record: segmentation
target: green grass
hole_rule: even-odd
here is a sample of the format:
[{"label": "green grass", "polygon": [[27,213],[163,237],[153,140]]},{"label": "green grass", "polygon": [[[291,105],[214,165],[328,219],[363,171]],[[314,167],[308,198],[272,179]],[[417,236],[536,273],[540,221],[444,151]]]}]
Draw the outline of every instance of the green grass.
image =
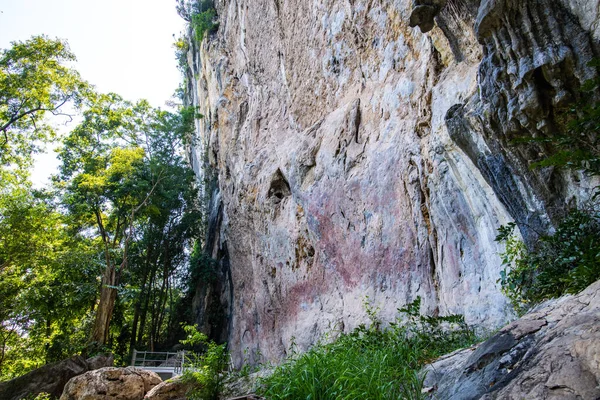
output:
[{"label": "green grass", "polygon": [[260,393],[269,400],[286,399],[309,399],[314,400],[337,399],[421,399],[425,397],[421,393],[423,378],[418,372],[425,363],[456,349],[472,345],[476,339],[474,333],[464,322],[461,316],[435,317],[425,317],[418,315],[420,298],[400,311],[406,317],[402,324],[398,321],[385,329],[379,329],[380,321],[374,320],[370,327],[361,326],[349,334],[343,334],[332,343],[319,343],[302,355],[295,353],[274,371],[272,375],[260,381]]}]

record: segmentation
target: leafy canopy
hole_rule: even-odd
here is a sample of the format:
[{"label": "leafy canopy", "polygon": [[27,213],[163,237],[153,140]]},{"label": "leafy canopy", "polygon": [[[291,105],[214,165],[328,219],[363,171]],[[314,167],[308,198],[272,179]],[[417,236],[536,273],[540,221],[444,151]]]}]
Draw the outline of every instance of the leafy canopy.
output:
[{"label": "leafy canopy", "polygon": [[[14,42],[12,48],[0,54],[0,381],[19,375],[44,364],[80,353],[91,355],[96,350],[114,351],[117,362],[126,362],[128,350],[145,347],[161,349],[173,345],[182,334],[181,321],[191,322],[187,311],[190,299],[183,281],[189,253],[186,249],[201,236],[201,212],[193,174],[183,150],[194,131],[195,109],[185,106],[175,113],[152,108],[146,101],[130,102],[115,94],[95,94],[69,65],[75,58],[64,41],[38,36],[24,42]],[[63,137],[59,158],[62,164],[49,192],[35,191],[28,181],[28,169],[32,163],[32,153],[46,141],[57,138],[49,115],[65,115],[72,111],[80,116],[79,123]]]},{"label": "leafy canopy", "polygon": [[0,165],[5,166],[11,165],[21,167],[25,167],[31,164],[31,153],[38,150],[37,145],[55,136],[55,132],[45,119],[46,113],[66,115],[66,105],[80,106],[90,91],[89,85],[81,79],[80,74],[67,65],[76,60],[66,41],[40,36],[35,36],[24,42],[12,42],[12,48],[0,51]]}]

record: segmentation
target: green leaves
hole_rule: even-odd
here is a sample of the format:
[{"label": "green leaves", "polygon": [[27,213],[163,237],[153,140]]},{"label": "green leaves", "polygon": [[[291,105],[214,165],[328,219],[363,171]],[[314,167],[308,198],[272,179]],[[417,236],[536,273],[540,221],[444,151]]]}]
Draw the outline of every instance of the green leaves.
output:
[{"label": "green leaves", "polygon": [[[184,289],[180,278],[188,257],[186,249],[200,235],[201,215],[193,173],[186,161],[184,147],[193,134],[196,110],[188,107],[174,113],[152,108],[147,101],[130,102],[113,93],[96,94],[69,65],[76,60],[66,42],[39,36],[24,42],[14,42],[11,49],[0,52],[0,380],[47,362],[73,355],[85,348],[92,331],[94,340],[107,344],[121,357],[126,357],[128,341],[131,346],[175,342],[183,312],[179,308]],[[27,179],[33,153],[45,142],[57,137],[48,117],[52,115],[70,118],[71,111],[82,114],[79,122],[63,139],[59,150],[60,174],[54,177],[52,192],[35,193]],[[93,313],[102,317],[94,322]]]},{"label": "green leaves", "polygon": [[292,349],[292,355],[283,364],[276,368],[271,376],[261,380],[260,390],[265,397],[271,399],[419,399],[425,398],[422,392],[423,377],[418,373],[423,364],[436,357],[459,348],[473,344],[476,338],[473,332],[464,322],[462,316],[453,315],[442,317],[423,316],[419,311],[421,299],[417,298],[414,302],[408,304],[399,311],[406,319],[399,318],[387,328],[381,330],[376,308],[368,304],[367,313],[373,324],[369,327],[362,325],[347,334],[340,334],[334,342],[325,341],[318,343],[301,356]]},{"label": "green leaves", "polygon": [[67,105],[79,107],[90,92],[89,85],[81,79],[78,73],[66,65],[76,60],[70,51],[66,42],[58,39],[53,40],[45,36],[35,36],[24,42],[13,42],[11,48],[0,52],[0,166],[11,165],[26,169],[31,163],[31,153],[37,151],[40,144],[54,137],[55,132],[45,119],[46,114],[67,115],[65,110]]},{"label": "green leaves", "polygon": [[197,330],[195,326],[188,325],[183,327],[187,335],[186,339],[179,342],[185,345],[194,347],[199,345],[204,348],[201,355],[190,354],[186,356],[185,365],[187,369],[184,373],[183,380],[192,383],[194,387],[191,392],[187,394],[187,398],[202,400],[217,400],[221,391],[223,385],[224,377],[223,371],[227,369],[229,357],[225,344],[218,345],[213,341],[209,340],[207,336],[201,332]]},{"label": "green leaves", "polygon": [[600,214],[595,211],[584,212],[579,210],[574,210],[565,216],[553,235],[541,236],[531,249],[527,249],[524,244],[514,233],[515,224],[500,228],[496,240],[505,243],[506,249],[501,255],[505,269],[501,272],[499,281],[505,294],[507,295],[518,312],[523,312],[529,307],[546,299],[558,297],[566,293],[577,293],[600,278]]},{"label": "green leaves", "polygon": [[[578,100],[568,108],[553,110],[556,126],[552,131],[540,137],[523,136],[512,142],[516,144],[524,144],[537,145],[540,152],[544,154],[543,158],[531,164],[531,168],[556,167],[582,171],[586,174],[592,176],[600,176],[600,102],[597,95],[600,84],[600,78],[597,77],[584,83],[576,95]],[[598,68],[600,64],[600,59],[593,59],[588,66]],[[600,194],[600,188],[596,188],[596,196]]]},{"label": "green leaves", "polygon": [[[21,374],[44,363],[71,356],[75,347],[82,344],[74,338],[80,320],[88,311],[96,294],[96,284],[97,266],[89,253],[94,244],[85,238],[73,237],[65,226],[68,220],[51,205],[49,194],[32,192],[26,187],[3,193],[0,199],[0,380]],[[56,346],[56,339],[67,335],[69,345]]]},{"label": "green leaves", "polygon": [[217,16],[215,8],[209,8],[208,10],[194,14],[192,16],[192,25],[194,28],[196,40],[201,43],[204,38],[206,33],[209,33],[217,29],[218,29],[218,23],[214,22]]}]

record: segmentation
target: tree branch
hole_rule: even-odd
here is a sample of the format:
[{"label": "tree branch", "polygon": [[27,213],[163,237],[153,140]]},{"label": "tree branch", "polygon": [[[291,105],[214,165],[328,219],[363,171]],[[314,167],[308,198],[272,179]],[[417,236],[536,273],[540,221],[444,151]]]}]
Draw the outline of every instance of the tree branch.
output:
[{"label": "tree branch", "polygon": [[33,119],[33,114],[40,112],[50,112],[54,115],[62,115],[69,116],[72,122],[72,116],[68,114],[57,113],[58,109],[64,105],[71,99],[71,95],[68,95],[61,103],[51,108],[44,108],[41,103],[38,103],[38,106],[29,110],[19,113],[26,103],[28,99],[25,99],[13,115],[8,122],[1,126],[0,125],[0,129],[4,134],[5,144],[8,143],[7,131],[10,127],[12,125],[27,116],[31,116]]}]

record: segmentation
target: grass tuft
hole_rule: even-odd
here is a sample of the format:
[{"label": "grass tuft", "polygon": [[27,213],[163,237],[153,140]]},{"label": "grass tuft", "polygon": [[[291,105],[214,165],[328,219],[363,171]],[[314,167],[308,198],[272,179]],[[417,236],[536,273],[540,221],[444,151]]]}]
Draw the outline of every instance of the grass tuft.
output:
[{"label": "grass tuft", "polygon": [[362,325],[349,334],[343,334],[332,343],[319,343],[302,355],[297,354],[292,347],[292,356],[276,369],[272,375],[261,380],[259,392],[265,397],[272,400],[283,399],[309,399],[314,400],[337,399],[421,399],[425,396],[421,393],[424,376],[419,375],[419,370],[427,362],[456,349],[472,345],[476,340],[473,330],[466,325],[462,316],[430,317],[419,315],[420,297],[414,302],[399,310],[405,318],[397,321],[384,329],[380,328],[380,321],[375,318],[373,312],[368,313],[373,321],[369,327]]}]

